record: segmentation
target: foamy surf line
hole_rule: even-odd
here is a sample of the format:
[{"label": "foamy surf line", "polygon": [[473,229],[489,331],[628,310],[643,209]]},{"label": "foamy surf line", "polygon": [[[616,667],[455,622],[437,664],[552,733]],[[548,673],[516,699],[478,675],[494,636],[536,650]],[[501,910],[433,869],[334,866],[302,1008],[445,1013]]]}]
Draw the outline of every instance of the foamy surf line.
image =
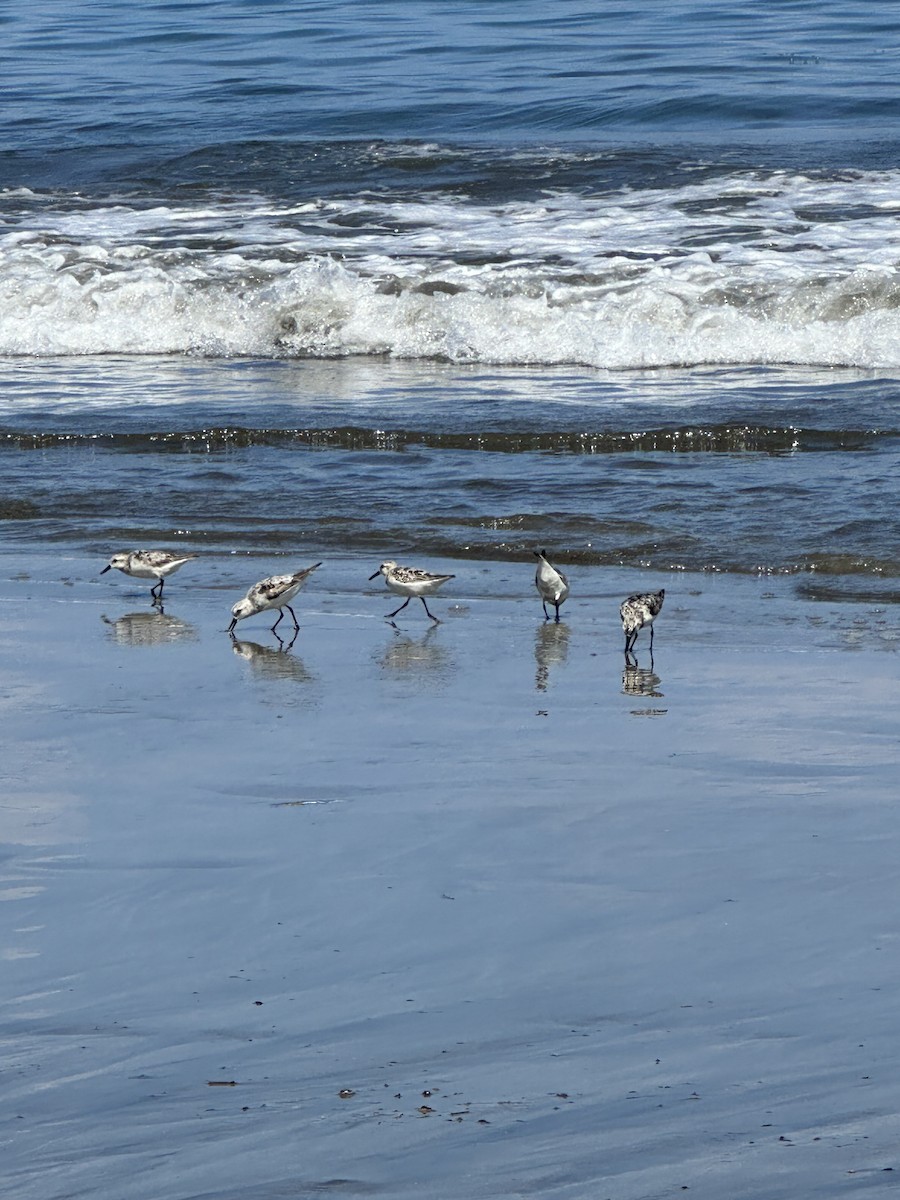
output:
[{"label": "foamy surf line", "polygon": [[900,236],[896,221],[898,172],[860,173],[839,180],[747,171],[690,186],[627,190],[601,196],[550,192],[535,200],[486,205],[461,196],[361,197],[287,205],[258,197],[186,207],[113,204],[91,207],[77,197],[36,198],[33,205],[17,193],[0,244],[0,354],[12,355],[174,354],[219,357],[337,358],[363,356],[516,366],[575,365],[613,369],[698,366],[790,365],[888,369],[900,366],[900,292],[894,276]]}]

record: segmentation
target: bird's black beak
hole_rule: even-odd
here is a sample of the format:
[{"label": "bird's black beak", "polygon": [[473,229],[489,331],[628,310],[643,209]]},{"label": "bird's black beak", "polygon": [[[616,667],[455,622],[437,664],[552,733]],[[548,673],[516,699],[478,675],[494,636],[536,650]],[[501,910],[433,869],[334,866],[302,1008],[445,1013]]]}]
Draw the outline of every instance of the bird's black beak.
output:
[{"label": "bird's black beak", "polygon": [[105,573],[111,569],[111,564],[109,564],[104,568],[100,571],[100,575]]},{"label": "bird's black beak", "polygon": [[237,619],[235,616],[232,620],[227,630],[226,630],[230,635],[233,631],[237,623]]},{"label": "bird's black beak", "polygon": [[378,571],[377,569],[369,578],[369,581],[374,580],[380,573],[381,575],[380,567]]}]

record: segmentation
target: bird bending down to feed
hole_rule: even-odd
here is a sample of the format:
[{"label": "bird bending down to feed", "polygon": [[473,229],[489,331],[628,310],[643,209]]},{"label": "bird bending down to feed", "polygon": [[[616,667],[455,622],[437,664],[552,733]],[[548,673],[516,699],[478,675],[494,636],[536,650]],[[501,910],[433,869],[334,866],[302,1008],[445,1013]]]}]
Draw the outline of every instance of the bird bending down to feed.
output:
[{"label": "bird bending down to feed", "polygon": [[299,630],[299,623],[290,603],[296,596],[312,573],[322,565],[320,562],[292,574],[278,575],[266,578],[251,587],[244,598],[237,602],[232,608],[232,620],[227,631],[231,635],[238,621],[265,611],[279,609],[279,615],[272,627],[273,632],[284,616],[283,609],[287,608],[293,618],[295,630]]},{"label": "bird bending down to feed", "polygon": [[628,597],[620,606],[620,615],[625,636],[625,653],[628,654],[634,646],[638,633],[644,626],[650,626],[650,648],[652,653],[653,641],[653,623],[661,610],[665,596],[665,589],[653,593],[634,594]]},{"label": "bird bending down to feed", "polygon": [[388,589],[398,595],[407,597],[394,612],[387,614],[387,618],[393,618],[408,604],[410,599],[416,597],[420,598],[427,614],[432,621],[439,621],[430,611],[425,600],[425,595],[430,595],[455,576],[451,574],[434,574],[415,568],[400,566],[392,560],[387,560],[369,577],[370,581],[374,579],[380,574],[384,576]]},{"label": "bird bending down to feed", "polygon": [[546,552],[542,550],[533,552],[539,560],[535,577],[535,585],[542,599],[544,614],[546,619],[550,620],[547,608],[548,601],[555,606],[555,620],[559,622],[559,607],[569,595],[570,590],[567,578],[564,574],[551,565],[546,556]]},{"label": "bird bending down to feed", "polygon": [[157,583],[150,589],[154,602],[161,603],[164,583],[167,576],[174,573],[185,563],[196,558],[196,554],[175,554],[159,550],[124,552],[114,554],[99,574],[103,574],[114,568],[132,577],[143,579],[156,579]]}]

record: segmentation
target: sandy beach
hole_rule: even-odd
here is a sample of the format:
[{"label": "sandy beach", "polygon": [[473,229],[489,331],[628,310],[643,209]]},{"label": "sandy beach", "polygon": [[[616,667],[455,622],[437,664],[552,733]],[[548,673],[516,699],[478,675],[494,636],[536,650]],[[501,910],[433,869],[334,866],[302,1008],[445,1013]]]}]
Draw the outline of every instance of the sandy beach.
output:
[{"label": "sandy beach", "polygon": [[[0,199],[0,1200],[882,1200],[900,1184],[900,597],[899,8],[862,2],[590,5],[583,0],[340,4],[197,0],[120,6],[63,3],[5,5]],[[322,563],[294,604],[301,626],[286,644],[263,615],[227,631],[232,607],[258,580]],[[162,610],[150,604],[150,584],[103,566],[137,548],[198,556],[166,581]],[[645,630],[628,664],[618,606],[631,592],[667,590],[651,656]],[[455,576],[440,592],[404,608],[375,573],[384,560]],[[533,577],[541,548],[572,582],[560,622],[545,621]]]},{"label": "sandy beach", "polygon": [[295,604],[302,627],[291,651],[280,651],[264,617],[242,623],[236,644],[223,633],[230,604],[262,573],[257,559],[206,556],[169,581],[164,615],[151,610],[143,582],[90,573],[101,564],[79,555],[2,555],[0,651],[5,752],[2,763],[2,1154],[5,1194],[26,1200],[353,1195],[468,1197],[851,1197],[895,1187],[898,1179],[895,1003],[898,982],[897,616],[889,607],[801,599],[793,579],[669,576],[652,666],[642,637],[637,670],[624,674],[617,601],[642,580],[629,571],[581,570],[560,624],[544,623],[529,564],[439,563],[458,577],[430,606],[443,621],[432,627],[416,604],[390,627],[388,593],[365,579],[377,563],[352,559],[326,563]]}]

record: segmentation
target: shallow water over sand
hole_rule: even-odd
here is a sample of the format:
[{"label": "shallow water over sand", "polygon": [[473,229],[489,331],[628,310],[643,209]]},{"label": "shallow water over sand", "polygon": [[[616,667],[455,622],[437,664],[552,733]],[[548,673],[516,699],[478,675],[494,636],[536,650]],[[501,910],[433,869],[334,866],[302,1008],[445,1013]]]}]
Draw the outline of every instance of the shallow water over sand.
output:
[{"label": "shallow water over sand", "polygon": [[115,549],[158,545],[266,556],[363,554],[505,561],[530,559],[532,548],[546,544],[561,562],[641,567],[657,572],[727,571],[869,578],[874,595],[900,572],[900,533],[892,481],[900,470],[900,424],[893,381],[854,373],[737,371],[617,373],[491,370],[377,362],[297,363],[113,360],[7,362],[1,374],[0,457],[5,483],[1,527],[8,542],[31,544],[36,539],[106,557]]}]

